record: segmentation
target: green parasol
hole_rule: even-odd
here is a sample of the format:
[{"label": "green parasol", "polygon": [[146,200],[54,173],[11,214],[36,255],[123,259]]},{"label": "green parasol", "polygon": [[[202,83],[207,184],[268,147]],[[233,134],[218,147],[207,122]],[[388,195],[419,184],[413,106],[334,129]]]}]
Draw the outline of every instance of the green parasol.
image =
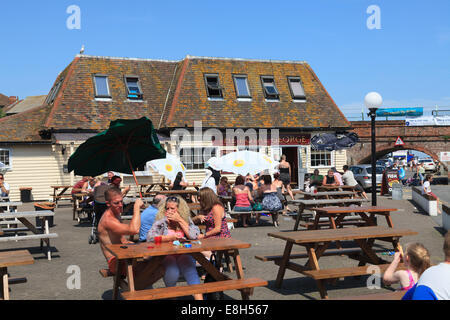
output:
[{"label": "green parasol", "polygon": [[69,172],[74,171],[75,175],[86,176],[96,176],[104,173],[108,171],[114,171],[133,175],[136,185],[138,185],[134,170],[149,161],[166,157],[166,151],[161,145],[154,129],[152,122],[147,117],[134,120],[120,119],[111,121],[108,129],[90,138],[80,145],[68,160],[68,168]]}]

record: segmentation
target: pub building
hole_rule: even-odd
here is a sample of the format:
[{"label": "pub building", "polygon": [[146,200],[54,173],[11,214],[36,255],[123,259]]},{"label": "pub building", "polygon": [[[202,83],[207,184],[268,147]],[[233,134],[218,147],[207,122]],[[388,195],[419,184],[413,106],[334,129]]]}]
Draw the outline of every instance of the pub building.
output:
[{"label": "pub building", "polygon": [[[307,62],[301,61],[243,59],[188,56],[176,61],[150,59],[96,56],[78,54],[56,78],[43,104],[26,111],[0,119],[0,156],[8,168],[6,176],[11,188],[11,199],[20,199],[19,187],[32,187],[32,195],[35,200],[49,199],[52,185],[73,185],[81,178],[67,171],[67,161],[76,148],[88,138],[108,128],[110,121],[118,119],[136,119],[145,116],[151,120],[165,149],[170,153],[179,156],[187,169],[187,181],[200,184],[205,176],[205,158],[201,155],[221,156],[229,152],[246,149],[262,152],[278,160],[283,153],[292,167],[292,183],[297,184],[304,172],[312,173],[317,167],[323,175],[331,166],[341,170],[346,161],[346,151],[319,151],[312,149],[310,141],[315,135],[321,133],[341,133],[351,129],[351,124],[342,113]],[[238,143],[239,137],[232,143],[219,143],[230,131],[247,133],[257,131],[256,142]],[[137,174],[139,183],[151,183],[163,179],[146,165],[138,169]],[[172,138],[176,131],[189,132],[194,138],[181,141]],[[263,135],[264,131],[279,134],[278,143],[272,143]],[[132,177],[123,174],[123,184],[134,186]],[[212,131],[220,134],[217,141],[207,135]],[[195,122],[201,122],[201,130],[196,129]],[[229,175],[233,182],[236,175]]]}]

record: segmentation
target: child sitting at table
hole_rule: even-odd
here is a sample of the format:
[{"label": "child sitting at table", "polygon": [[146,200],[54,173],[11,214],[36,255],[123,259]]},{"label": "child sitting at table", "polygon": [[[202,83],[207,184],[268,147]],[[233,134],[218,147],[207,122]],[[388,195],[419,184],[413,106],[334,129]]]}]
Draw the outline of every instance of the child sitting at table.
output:
[{"label": "child sitting at table", "polygon": [[217,188],[219,197],[220,196],[229,196],[231,193],[231,188],[228,182],[228,178],[224,176],[222,178],[221,176],[220,182]]},{"label": "child sitting at table", "polygon": [[385,284],[390,285],[396,283],[400,283],[401,287],[399,290],[406,291],[413,287],[417,282],[420,276],[430,265],[430,256],[428,250],[420,243],[414,243],[407,245],[404,257],[403,258],[406,270],[397,270],[400,260],[402,256],[400,252],[395,252],[394,259],[383,275],[383,280]]}]

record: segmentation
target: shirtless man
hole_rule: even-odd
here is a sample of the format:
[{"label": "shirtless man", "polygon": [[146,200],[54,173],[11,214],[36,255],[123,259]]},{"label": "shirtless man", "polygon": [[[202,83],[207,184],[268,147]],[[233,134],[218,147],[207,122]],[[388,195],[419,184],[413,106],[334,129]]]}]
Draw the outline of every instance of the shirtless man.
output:
[{"label": "shirtless man", "polygon": [[[109,270],[115,274],[117,262],[116,258],[104,247],[109,244],[131,244],[132,242],[127,240],[125,236],[139,234],[141,221],[140,216],[141,214],[140,209],[144,204],[141,199],[137,199],[134,205],[133,216],[129,224],[125,224],[121,222],[121,215],[123,211],[123,201],[122,192],[117,187],[112,187],[105,192],[105,197],[107,208],[99,222],[98,229],[100,244],[101,249],[108,263]],[[152,270],[147,260],[133,265],[136,290],[145,289],[156,281],[164,274],[164,270]],[[126,275],[125,269],[122,269],[121,274]]]}]

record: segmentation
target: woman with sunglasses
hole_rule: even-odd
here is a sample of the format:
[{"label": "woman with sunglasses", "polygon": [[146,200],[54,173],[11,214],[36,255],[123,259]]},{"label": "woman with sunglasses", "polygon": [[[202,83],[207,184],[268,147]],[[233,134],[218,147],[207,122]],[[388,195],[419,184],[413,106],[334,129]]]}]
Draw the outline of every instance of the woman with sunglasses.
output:
[{"label": "woman with sunglasses", "polygon": [[[185,201],[178,197],[172,196],[167,198],[165,204],[161,206],[155,218],[155,222],[147,235],[147,241],[153,243],[155,236],[162,236],[162,242],[172,242],[176,240],[185,238],[194,240],[198,238],[200,231],[198,227],[191,221],[189,207]],[[169,255],[165,257],[162,263],[165,268],[164,280],[166,287],[174,287],[181,273],[184,277],[189,285],[200,284],[200,279],[197,272],[195,260],[188,254],[182,254],[178,255]],[[194,299],[199,300],[203,300],[203,294],[195,294]]]}]

